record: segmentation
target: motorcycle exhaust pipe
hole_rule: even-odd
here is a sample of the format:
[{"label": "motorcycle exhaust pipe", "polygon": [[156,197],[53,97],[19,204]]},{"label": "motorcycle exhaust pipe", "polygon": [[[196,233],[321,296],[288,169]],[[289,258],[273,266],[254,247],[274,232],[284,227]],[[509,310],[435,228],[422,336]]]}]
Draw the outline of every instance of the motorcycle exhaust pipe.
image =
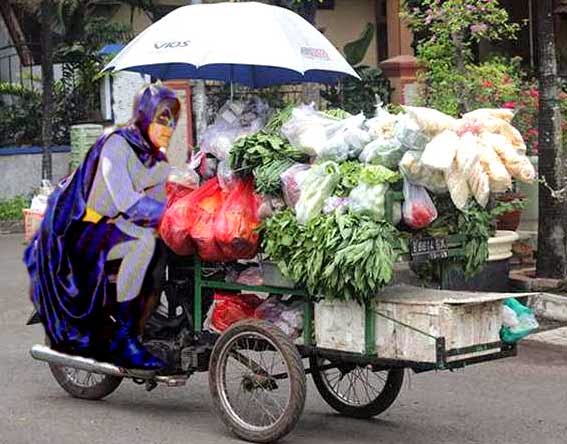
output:
[{"label": "motorcycle exhaust pipe", "polygon": [[69,367],[94,373],[112,376],[123,377],[131,376],[126,370],[112,364],[100,362],[93,359],[70,355],[56,351],[44,345],[37,344],[31,347],[30,354],[34,359],[58,365]]}]

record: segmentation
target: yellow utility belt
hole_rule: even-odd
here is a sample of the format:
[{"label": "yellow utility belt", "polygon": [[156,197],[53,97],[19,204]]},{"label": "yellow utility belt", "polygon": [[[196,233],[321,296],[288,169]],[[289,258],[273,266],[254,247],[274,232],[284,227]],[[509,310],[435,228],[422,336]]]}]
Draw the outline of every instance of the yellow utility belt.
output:
[{"label": "yellow utility belt", "polygon": [[98,223],[103,217],[102,215],[98,213],[94,210],[90,208],[87,208],[82,220],[85,222]]}]

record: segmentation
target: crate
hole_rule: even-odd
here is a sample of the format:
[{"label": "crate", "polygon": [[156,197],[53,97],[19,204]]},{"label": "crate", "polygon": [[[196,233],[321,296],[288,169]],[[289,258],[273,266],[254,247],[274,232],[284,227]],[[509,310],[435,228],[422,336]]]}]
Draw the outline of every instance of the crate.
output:
[{"label": "crate", "polygon": [[35,233],[39,228],[43,219],[43,213],[29,209],[23,209],[24,221],[24,242],[29,243],[33,237]]},{"label": "crate", "polygon": [[[394,285],[384,290],[373,303],[363,306],[353,302],[335,302],[321,301],[315,305],[315,336],[317,347],[342,351],[376,356],[383,359],[424,363],[439,363],[439,343],[443,342],[443,352],[447,352],[447,361],[477,356],[493,352],[500,344],[499,332],[502,324],[502,300],[512,295],[501,293],[459,292],[428,289],[404,285]],[[492,348],[466,353],[462,351],[475,346],[491,344]]]}]

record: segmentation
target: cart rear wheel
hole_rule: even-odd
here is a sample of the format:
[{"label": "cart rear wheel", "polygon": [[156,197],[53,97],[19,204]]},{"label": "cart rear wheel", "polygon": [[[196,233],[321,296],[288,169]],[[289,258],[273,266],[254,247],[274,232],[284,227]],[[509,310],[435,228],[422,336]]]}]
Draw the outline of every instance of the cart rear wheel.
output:
[{"label": "cart rear wheel", "polygon": [[334,409],[343,415],[363,419],[371,418],[383,412],[391,406],[397,397],[402,387],[404,374],[403,369],[392,369],[380,371],[374,371],[371,366],[362,366],[354,364],[338,364],[330,368],[334,363],[326,359],[311,357],[310,364],[313,379],[318,390],[323,399]]},{"label": "cart rear wheel", "polygon": [[214,405],[222,420],[233,433],[243,440],[261,443],[273,442],[288,434],[295,426],[304,408],[306,392],[306,383],[305,374],[301,358],[295,346],[281,330],[269,323],[255,320],[237,323],[224,332],[215,345],[209,365],[209,385]]}]

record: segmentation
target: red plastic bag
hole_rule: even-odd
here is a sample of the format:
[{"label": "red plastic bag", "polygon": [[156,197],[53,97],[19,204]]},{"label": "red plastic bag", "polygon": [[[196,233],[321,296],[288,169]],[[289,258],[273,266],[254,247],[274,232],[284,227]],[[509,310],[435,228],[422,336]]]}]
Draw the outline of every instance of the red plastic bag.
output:
[{"label": "red plastic bag", "polygon": [[194,247],[190,232],[190,227],[187,222],[189,219],[188,215],[192,204],[188,194],[171,202],[168,202],[168,206],[163,217],[159,227],[159,233],[161,238],[169,248],[179,255],[191,255],[194,251]]},{"label": "red plastic bag", "polygon": [[410,228],[419,229],[423,228],[429,225],[438,217],[438,213],[434,204],[425,188],[421,186],[411,184],[409,181],[405,180],[403,189],[404,197],[404,201],[402,211],[404,221]]},{"label": "red plastic bag", "polygon": [[224,195],[216,177],[209,180],[199,188],[187,196],[187,203],[190,207],[187,216],[187,223],[190,235],[196,247],[198,254],[203,261],[218,262],[226,260],[215,239],[214,226],[215,218],[220,211],[224,200]]},{"label": "red plastic bag", "polygon": [[226,260],[251,259],[257,254],[259,243],[259,236],[257,229],[261,223],[258,216],[259,196],[255,194],[253,180],[237,179],[227,195],[221,208],[216,217],[214,227],[214,234],[218,245],[223,253]]},{"label": "red plastic bag", "polygon": [[262,299],[253,294],[243,294],[224,292],[215,292],[214,297],[214,304],[212,313],[211,324],[214,330],[221,332],[225,330],[231,325],[239,321],[246,319],[253,318],[256,308],[262,303]]}]

